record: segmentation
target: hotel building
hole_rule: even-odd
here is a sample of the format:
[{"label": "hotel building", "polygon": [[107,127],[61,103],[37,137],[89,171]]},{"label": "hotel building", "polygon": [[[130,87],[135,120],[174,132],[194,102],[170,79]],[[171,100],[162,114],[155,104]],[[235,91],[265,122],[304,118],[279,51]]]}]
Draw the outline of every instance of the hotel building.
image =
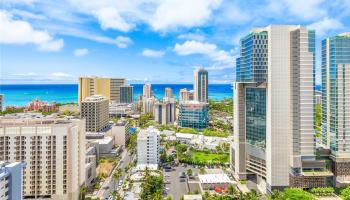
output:
[{"label": "hotel building", "polygon": [[143,89],[143,98],[151,98],[152,96],[151,84],[144,84]]},{"label": "hotel building", "polygon": [[336,186],[343,186],[350,183],[350,33],[345,33],[339,35],[327,38],[322,41],[322,121],[323,144],[326,148],[331,150],[330,158],[333,160],[333,172]]},{"label": "hotel building", "polygon": [[208,102],[208,73],[206,70],[202,69],[198,69],[194,71],[194,100],[197,101],[204,102]]},{"label": "hotel building", "polygon": [[22,199],[23,193],[23,168],[25,167],[25,163],[19,162],[15,162],[9,163],[1,161],[0,162],[0,199],[3,200],[18,200]]},{"label": "hotel building", "polygon": [[209,120],[209,112],[208,103],[201,102],[195,101],[184,101],[179,103],[179,126],[183,127],[187,127],[196,129],[201,130],[207,127]]},{"label": "hotel building", "polygon": [[99,95],[95,95],[93,96],[87,97],[86,99],[81,102],[81,118],[87,119],[86,120],[86,131],[89,132],[97,132],[101,131],[107,127],[109,122],[109,104],[108,99],[103,96]]},{"label": "hotel building", "polygon": [[159,101],[155,103],[154,110],[154,114],[155,120],[158,124],[162,124],[164,125],[168,124],[172,124],[176,121],[175,120],[176,100],[173,98],[168,98],[166,97],[162,100],[164,101]]},{"label": "hotel building", "polygon": [[78,199],[80,188],[85,182],[85,154],[86,148],[85,137],[84,120],[70,120],[51,118],[22,118],[18,115],[17,118],[8,118],[4,117],[0,119],[0,160],[7,162],[25,162],[26,166],[23,173],[23,199],[40,199],[67,200]]},{"label": "hotel building", "polygon": [[171,88],[167,87],[166,89],[165,87],[165,97],[168,98],[173,98],[173,90]]},{"label": "hotel building", "polygon": [[[314,127],[314,96],[315,74],[315,32],[302,26],[274,25],[263,28],[256,28],[250,33],[241,39],[241,56],[236,60],[237,64],[236,79],[234,94],[234,142],[231,148],[231,166],[238,178],[245,179],[250,176],[256,176],[259,190],[271,192],[275,189],[282,189],[289,186],[306,188],[324,186],[328,183],[332,175],[325,160],[316,160],[315,156]],[[316,173],[320,171],[325,173]]]},{"label": "hotel building", "polygon": [[78,81],[78,101],[79,105],[86,98],[93,95],[101,95],[106,97],[109,101],[113,101],[117,103],[119,103],[126,98],[126,97],[121,96],[124,95],[129,95],[129,92],[123,93],[121,94],[121,87],[123,86],[127,86],[126,83],[126,79],[120,78],[112,78],[92,77],[80,77]]},{"label": "hotel building", "polygon": [[142,170],[146,168],[153,170],[156,170],[160,161],[160,156],[159,152],[160,144],[160,135],[158,130],[151,126],[146,129],[141,130],[138,135],[137,140],[137,168]]}]

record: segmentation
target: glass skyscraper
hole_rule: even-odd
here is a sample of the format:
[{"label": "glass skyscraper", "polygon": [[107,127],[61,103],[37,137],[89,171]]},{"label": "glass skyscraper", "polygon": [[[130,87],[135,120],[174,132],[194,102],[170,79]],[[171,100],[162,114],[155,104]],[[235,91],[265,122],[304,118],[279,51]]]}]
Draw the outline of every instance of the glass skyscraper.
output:
[{"label": "glass skyscraper", "polygon": [[336,184],[341,185],[346,182],[350,182],[350,33],[346,33],[328,38],[322,41],[322,129],[323,143],[326,147],[331,149],[332,158],[334,162],[334,166],[333,169],[336,176]]}]

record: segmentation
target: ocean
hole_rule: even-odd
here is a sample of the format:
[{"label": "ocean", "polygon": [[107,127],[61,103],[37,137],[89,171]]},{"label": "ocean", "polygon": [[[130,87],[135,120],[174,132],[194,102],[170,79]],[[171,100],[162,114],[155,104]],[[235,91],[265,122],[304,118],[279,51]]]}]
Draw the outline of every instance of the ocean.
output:
[{"label": "ocean", "polygon": [[[4,94],[3,106],[25,106],[29,102],[37,98],[43,101],[51,102],[64,103],[69,103],[73,102],[76,103],[78,98],[78,84],[17,84],[15,85],[0,85],[0,94]],[[209,99],[217,100],[221,100],[225,98],[232,98],[233,94],[232,86],[229,84],[210,84],[208,87],[208,91]],[[194,85],[190,84],[152,84],[152,90],[154,94],[158,99],[162,99],[164,95],[164,89],[168,87],[172,88],[175,98],[178,98],[180,89],[185,88],[192,90]],[[138,96],[142,94],[142,84],[130,84],[134,86],[134,100],[137,100]]]}]

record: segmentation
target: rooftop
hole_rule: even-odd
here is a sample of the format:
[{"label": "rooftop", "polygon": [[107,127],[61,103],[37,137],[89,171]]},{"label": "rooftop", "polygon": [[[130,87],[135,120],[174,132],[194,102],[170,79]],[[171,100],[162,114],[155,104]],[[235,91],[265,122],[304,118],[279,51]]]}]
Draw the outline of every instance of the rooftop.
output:
[{"label": "rooftop", "polygon": [[206,174],[202,175],[200,174],[198,175],[200,183],[203,184],[211,184],[228,183],[235,183],[235,181],[231,180],[227,175],[222,173],[223,174]]},{"label": "rooftop", "polygon": [[94,96],[90,96],[84,99],[82,102],[90,102],[103,101],[107,100],[107,98],[101,95],[92,95]]}]

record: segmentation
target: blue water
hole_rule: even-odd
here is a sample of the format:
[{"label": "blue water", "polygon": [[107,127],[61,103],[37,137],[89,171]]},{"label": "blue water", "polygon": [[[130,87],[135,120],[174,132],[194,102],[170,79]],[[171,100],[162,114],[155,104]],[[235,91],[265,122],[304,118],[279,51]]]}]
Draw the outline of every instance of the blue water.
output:
[{"label": "blue water", "polygon": [[[77,102],[78,94],[78,85],[74,84],[31,84],[26,84],[24,85],[0,85],[0,94],[4,94],[4,106],[24,106],[29,102],[37,98],[43,101],[63,103]],[[232,98],[232,89],[231,85],[227,84],[208,85],[209,99],[220,100],[226,98]],[[193,89],[192,84],[152,84],[152,90],[155,96],[160,99],[163,97],[165,88],[168,87],[172,88],[175,97],[178,98],[180,89],[185,88],[189,89]],[[132,84],[134,87],[134,99],[136,100],[138,96],[142,94],[142,84]]]}]

